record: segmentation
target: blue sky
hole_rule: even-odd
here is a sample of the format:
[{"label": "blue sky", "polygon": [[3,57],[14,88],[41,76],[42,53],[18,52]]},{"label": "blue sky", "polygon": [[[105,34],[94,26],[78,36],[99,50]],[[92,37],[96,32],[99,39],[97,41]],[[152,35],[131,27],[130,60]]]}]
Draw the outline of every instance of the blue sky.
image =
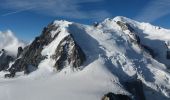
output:
[{"label": "blue sky", "polygon": [[0,7],[0,31],[4,31],[8,29],[12,30],[19,38],[28,41],[39,35],[41,32],[43,27],[47,26],[46,25],[54,20],[58,20],[63,19],[67,20],[81,23],[86,24],[91,24],[96,21],[100,22],[106,18],[112,18],[116,16],[123,16],[131,18],[135,20],[147,22],[149,22],[155,25],[160,26],[167,28],[170,28],[170,0],[1,0]]}]

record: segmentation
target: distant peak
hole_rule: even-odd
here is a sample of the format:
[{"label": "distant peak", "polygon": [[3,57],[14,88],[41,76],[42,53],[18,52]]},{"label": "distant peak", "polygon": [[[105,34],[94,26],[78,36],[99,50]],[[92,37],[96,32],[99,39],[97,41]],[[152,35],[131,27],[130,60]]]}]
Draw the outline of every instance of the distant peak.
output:
[{"label": "distant peak", "polygon": [[71,24],[73,23],[65,20],[56,20],[52,23],[57,26],[62,26],[60,25],[65,26],[66,26],[70,24]]},{"label": "distant peak", "polygon": [[117,22],[118,21],[124,22],[127,23],[136,23],[136,21],[126,17],[122,16],[118,16],[112,19]]},{"label": "distant peak", "polygon": [[114,18],[112,19],[116,21],[121,21],[127,18],[122,16],[121,16],[117,16]]}]

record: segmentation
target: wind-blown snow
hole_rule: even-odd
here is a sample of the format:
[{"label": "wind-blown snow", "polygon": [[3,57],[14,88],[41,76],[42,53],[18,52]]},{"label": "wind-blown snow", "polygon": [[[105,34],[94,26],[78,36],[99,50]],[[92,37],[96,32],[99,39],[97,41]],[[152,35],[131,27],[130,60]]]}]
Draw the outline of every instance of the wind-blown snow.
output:
[{"label": "wind-blown snow", "polygon": [[[140,23],[127,18],[121,17],[117,17],[113,19],[107,19],[101,23],[97,26],[82,25],[65,21],[55,21],[54,24],[59,28],[51,32],[51,36],[54,38],[56,34],[60,31],[60,35],[53,40],[49,45],[45,46],[41,54],[46,56],[49,58],[42,61],[39,65],[39,69],[26,76],[21,76],[14,79],[0,79],[0,99],[5,100],[57,100],[55,99],[64,100],[100,100],[105,93],[112,92],[117,94],[121,94],[132,95],[127,91],[126,91],[122,85],[122,83],[134,79],[139,79],[143,82],[145,95],[147,100],[168,100],[170,97],[170,75],[167,68],[170,61],[166,59],[165,55],[166,49],[164,46],[164,42],[170,40],[169,34],[170,34],[169,30],[153,26],[149,24],[145,23]],[[82,49],[86,55],[87,61],[81,66],[82,70],[70,72],[69,65],[59,72],[55,72],[52,66],[54,65],[55,61],[50,58],[54,53],[60,41],[69,34],[72,34],[76,42]],[[156,51],[159,55],[154,59],[147,53],[138,45],[129,41],[128,31],[123,31],[117,23],[117,21],[125,22],[131,25],[135,29],[136,33],[141,39],[141,43],[150,47]]]},{"label": "wind-blown snow", "polygon": [[0,49],[6,49],[4,50],[8,51],[8,53],[12,55],[16,55],[17,53],[18,47],[20,46],[24,47],[25,44],[17,39],[13,33],[9,30],[5,32],[1,32],[0,30]]}]

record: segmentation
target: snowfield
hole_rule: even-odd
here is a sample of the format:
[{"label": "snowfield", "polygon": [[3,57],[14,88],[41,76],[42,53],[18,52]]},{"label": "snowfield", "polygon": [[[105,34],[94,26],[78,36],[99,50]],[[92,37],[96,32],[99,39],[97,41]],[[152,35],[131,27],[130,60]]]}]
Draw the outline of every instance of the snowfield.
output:
[{"label": "snowfield", "polygon": [[[166,49],[165,43],[170,40],[170,30],[164,29],[160,27],[154,26],[147,23],[142,23],[123,17],[118,16],[113,19],[107,19],[95,26],[85,25],[80,24],[72,22],[62,21],[54,21],[54,24],[60,28],[51,32],[51,37],[54,37],[57,32],[60,31],[60,35],[53,40],[49,45],[43,47],[42,55],[48,55],[48,58],[42,61],[39,65],[37,70],[28,75],[24,75],[22,72],[18,73],[16,77],[12,79],[3,79],[4,72],[0,72],[0,100],[101,100],[105,93],[112,92],[118,94],[124,94],[129,96],[133,95],[124,88],[123,83],[131,80],[135,80],[139,79],[143,82],[144,92],[147,100],[170,100],[170,78],[169,69],[170,61],[166,57],[167,47]],[[59,72],[57,72],[53,67],[55,63],[50,57],[54,54],[54,51],[58,44],[63,38],[70,34],[73,36],[77,44],[81,47],[85,54],[87,59],[80,69],[72,69],[69,65]],[[149,47],[155,51],[154,54],[157,56],[154,58],[140,46],[135,43],[130,41],[130,38],[135,39],[134,35],[128,30],[123,30],[117,23],[118,21],[129,24],[134,30],[136,35],[139,36],[141,44]]]},{"label": "snowfield", "polygon": [[[117,82],[118,82],[118,78],[114,76],[110,73],[108,73],[109,71],[99,64],[97,64],[101,61],[95,61],[94,64],[88,66],[88,67],[92,67],[93,70],[89,70],[89,68],[84,69],[82,72],[76,72],[68,74],[65,74],[65,72],[61,72],[61,73],[56,75],[55,73],[48,74],[44,75],[44,73],[38,76],[36,72],[31,75],[25,76],[10,80],[1,80],[0,85],[1,92],[0,93],[2,96],[1,95],[0,99],[5,100],[57,100],[79,100],[77,99],[86,100],[100,100],[104,94],[110,91],[115,91],[115,92],[119,91],[121,93],[127,94]],[[98,68],[94,67],[95,64]],[[96,73],[95,69],[96,70],[98,71]]]}]

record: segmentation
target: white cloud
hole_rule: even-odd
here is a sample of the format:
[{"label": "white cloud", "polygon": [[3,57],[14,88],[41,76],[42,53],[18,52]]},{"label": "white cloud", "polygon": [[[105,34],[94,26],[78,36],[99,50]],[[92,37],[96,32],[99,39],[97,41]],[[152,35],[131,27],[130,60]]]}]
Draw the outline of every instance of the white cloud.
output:
[{"label": "white cloud", "polygon": [[139,14],[135,19],[138,20],[143,21],[152,22],[160,18],[169,14],[170,14],[170,9],[169,11],[170,7],[170,0],[153,0],[149,2],[145,7]]},{"label": "white cloud", "polygon": [[17,39],[14,35],[10,30],[9,30],[5,32],[1,32],[0,30],[0,49],[4,49],[8,51],[9,54],[14,55],[16,56],[19,45],[20,46],[24,47],[25,44]]},{"label": "white cloud", "polygon": [[23,12],[34,8],[26,8],[28,9],[23,9],[11,12],[3,14],[2,16],[6,16],[18,13]]},{"label": "white cloud", "polygon": [[[93,9],[88,11],[84,11],[80,10],[80,7],[84,7],[83,4],[84,3],[95,3],[103,1],[104,0],[2,0],[3,3],[0,3],[0,7],[6,8],[8,9],[12,9],[16,10],[16,11],[9,13],[3,15],[8,15],[20,12],[27,10],[35,11],[35,12],[47,14],[52,16],[56,16],[72,18],[76,18],[80,19],[85,18],[100,18],[109,17],[110,15],[107,11],[103,10],[101,10]],[[28,8],[32,8],[33,9],[28,9]],[[87,7],[86,5],[85,7]],[[101,16],[98,16],[99,15]]]}]

